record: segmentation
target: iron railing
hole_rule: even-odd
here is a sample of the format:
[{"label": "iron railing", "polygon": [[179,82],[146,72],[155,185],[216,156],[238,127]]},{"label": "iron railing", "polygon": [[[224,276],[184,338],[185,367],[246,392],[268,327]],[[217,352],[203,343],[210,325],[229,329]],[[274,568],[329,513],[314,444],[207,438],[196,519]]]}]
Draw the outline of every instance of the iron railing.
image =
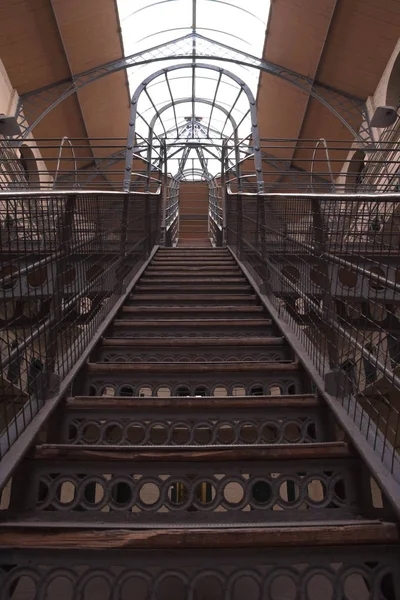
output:
[{"label": "iron railing", "polygon": [[51,399],[57,398],[71,371],[85,351],[96,332],[125,293],[136,272],[150,254],[159,238],[161,193],[132,193],[76,191],[64,192],[29,192],[0,192],[0,334],[1,356],[0,391],[0,458],[4,457],[41,408]]},{"label": "iron railing", "polygon": [[400,270],[399,259],[400,237],[400,195],[391,194],[377,195],[231,194],[227,202],[227,241],[236,256],[252,269],[280,320],[286,323],[307,352],[309,362],[325,380],[325,390],[334,396],[389,472],[400,484]]},{"label": "iron railing", "polygon": [[214,241],[215,246],[219,247],[223,245],[223,195],[224,189],[220,186],[221,177],[217,176],[216,178],[212,178],[209,182],[209,215],[208,213],[210,239]]},{"label": "iron railing", "polygon": [[[379,142],[367,143],[340,140],[310,139],[260,139],[260,146],[262,161],[262,168],[259,174],[254,171],[252,142],[247,140],[242,140],[239,145],[241,158],[239,163],[225,168],[227,182],[234,191],[255,193],[261,184],[265,193],[376,193],[396,192],[399,188],[400,162],[398,133],[393,132],[389,135],[383,136]],[[230,145],[226,147],[226,155],[232,159],[235,148]]]},{"label": "iron railing", "polygon": [[[376,193],[397,192],[400,188],[399,134],[397,128],[375,143],[330,140],[260,139],[261,160],[260,171],[255,173],[253,141],[250,137],[235,141],[231,139],[199,139],[198,144],[213,153],[214,159],[201,154],[200,158],[183,160],[180,153],[188,145],[185,140],[170,138],[150,141],[139,136],[135,144],[130,173],[130,191],[156,191],[161,184],[171,185],[170,179],[203,181],[213,179],[220,185],[222,177],[233,191],[255,193],[262,188],[269,193]],[[26,140],[0,139],[0,188],[5,190],[34,189],[100,189],[122,191],[126,174],[126,140],[115,138],[63,138]]]},{"label": "iron railing", "polygon": [[[125,138],[55,138],[39,138],[23,141],[0,137],[0,190],[20,190],[27,189],[56,190],[85,189],[122,191],[126,172],[125,164],[126,146]],[[149,142],[138,135],[134,150],[130,174],[130,191],[156,192],[162,182],[162,160],[157,156],[157,165],[153,163],[149,147]]]}]

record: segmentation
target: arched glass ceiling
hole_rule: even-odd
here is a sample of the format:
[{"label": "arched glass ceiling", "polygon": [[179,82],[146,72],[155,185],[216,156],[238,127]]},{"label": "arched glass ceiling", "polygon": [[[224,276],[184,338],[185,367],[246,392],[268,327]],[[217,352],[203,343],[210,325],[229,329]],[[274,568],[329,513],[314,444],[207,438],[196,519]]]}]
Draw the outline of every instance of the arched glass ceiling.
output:
[{"label": "arched glass ceiling", "polygon": [[[176,64],[188,64],[187,68],[169,72],[151,81],[139,99],[136,133],[147,138],[149,125],[156,114],[173,102],[180,101],[164,110],[154,124],[154,134],[171,140],[187,138],[189,129],[192,137],[206,142],[207,138],[215,140],[229,137],[233,134],[234,123],[238,124],[238,134],[241,139],[250,133],[249,101],[238,84],[226,75],[209,69],[193,68],[191,58],[183,59],[172,58],[128,70],[128,76],[131,94],[150,74]],[[225,45],[259,57],[262,53],[269,10],[269,0],[177,0],[118,0],[118,5],[125,56],[170,42],[185,35],[196,32]],[[259,74],[257,70],[228,62],[215,60],[202,60],[200,56],[195,63],[204,63],[216,66],[231,72],[245,82],[256,96]],[[197,152],[191,150],[191,162],[194,169],[206,168],[214,174],[220,170],[219,161],[208,154],[202,158],[203,166]],[[173,158],[175,165],[169,164],[170,171],[176,173],[183,153],[176,153]],[[166,55],[159,49],[158,54]],[[197,100],[204,99],[205,103]]]}]

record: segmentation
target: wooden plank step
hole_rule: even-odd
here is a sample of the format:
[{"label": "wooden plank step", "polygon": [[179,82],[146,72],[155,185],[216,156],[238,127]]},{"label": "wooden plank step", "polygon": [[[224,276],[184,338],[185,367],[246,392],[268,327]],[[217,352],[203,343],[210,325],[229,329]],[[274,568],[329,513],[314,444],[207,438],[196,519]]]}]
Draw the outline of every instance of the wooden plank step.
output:
[{"label": "wooden plank step", "polygon": [[189,249],[194,247],[199,248],[201,247],[206,248],[212,246],[208,235],[200,234],[200,236],[193,240],[194,234],[180,234],[178,246],[180,248]]},{"label": "wooden plank step", "polygon": [[192,398],[188,397],[169,397],[165,398],[155,397],[103,397],[83,396],[69,397],[64,404],[67,409],[80,410],[111,410],[113,414],[115,410],[133,409],[138,411],[152,409],[185,409],[189,410],[198,409],[222,410],[235,409],[293,409],[314,409],[322,405],[316,396],[311,394],[303,394],[305,395],[275,396],[237,396]]},{"label": "wooden plank step", "polygon": [[323,443],[273,445],[258,447],[232,447],[220,449],[212,447],[200,446],[195,448],[182,446],[178,449],[173,446],[154,446],[149,449],[120,447],[115,446],[111,449],[107,446],[99,446],[88,449],[83,446],[66,446],[54,444],[39,445],[33,448],[27,459],[46,461],[79,461],[88,461],[106,463],[123,462],[228,462],[247,461],[251,462],[313,460],[322,461],[330,459],[343,459],[356,458],[355,454],[345,442],[325,442]]},{"label": "wooden plank step", "polygon": [[222,347],[234,345],[239,347],[258,346],[264,347],[267,346],[285,346],[286,342],[284,337],[263,337],[241,338],[214,338],[210,337],[202,338],[196,338],[196,340],[185,338],[143,338],[139,339],[135,338],[110,338],[103,338],[102,343],[103,346],[121,347],[157,347],[161,345],[167,347],[172,347],[176,348],[185,347],[193,348],[194,344],[197,347]]},{"label": "wooden plank step", "polygon": [[[222,247],[218,248],[210,246],[208,250],[211,251],[218,253],[226,253],[230,254],[229,249],[226,247]],[[157,253],[161,254],[175,252],[175,251],[179,251],[179,248],[175,248],[161,247],[163,248],[159,248]]]},{"label": "wooden plank step", "polygon": [[153,273],[162,273],[170,271],[181,273],[187,272],[202,273],[217,272],[215,273],[224,272],[222,273],[229,272],[241,273],[240,269],[235,265],[204,265],[204,264],[196,266],[190,265],[179,265],[177,266],[169,264],[161,265],[155,265],[151,264],[146,270],[146,273],[150,272]]},{"label": "wooden plank step", "polygon": [[253,302],[258,300],[257,295],[239,294],[211,294],[199,292],[195,294],[185,293],[166,294],[162,295],[158,294],[146,294],[134,292],[129,296],[128,301],[152,303],[157,302],[166,302],[183,303],[192,302],[201,303],[206,302],[225,303],[225,306],[231,302],[239,302],[243,303],[244,301]]},{"label": "wooden plank step", "polygon": [[300,363],[288,362],[230,362],[225,363],[221,362],[217,363],[163,363],[87,363],[86,368],[88,373],[102,374],[106,373],[121,374],[126,374],[139,372],[154,373],[210,373],[214,372],[223,373],[231,373],[256,372],[260,371],[264,373],[277,372],[287,372],[300,371],[302,368]]},{"label": "wooden plank step", "polygon": [[189,248],[179,248],[169,251],[162,251],[162,253],[159,251],[156,255],[157,258],[161,257],[165,257],[188,258],[195,258],[199,259],[202,258],[206,259],[211,257],[218,258],[230,258],[233,256],[227,251],[222,251],[211,248],[201,248],[197,249],[194,247]]},{"label": "wooden plank step", "polygon": [[182,314],[192,312],[207,314],[212,313],[224,313],[229,311],[233,311],[236,313],[262,313],[266,311],[263,306],[251,305],[245,306],[241,305],[235,306],[205,306],[201,305],[199,306],[195,305],[187,306],[169,306],[165,305],[161,306],[158,305],[154,306],[145,305],[147,306],[126,306],[122,307],[121,312],[127,314],[138,314],[153,313],[155,312],[161,315],[168,314],[176,314],[174,313]]},{"label": "wooden plank step", "polygon": [[[197,259],[191,259],[191,265],[194,266],[198,265],[201,266],[234,266],[238,264],[231,258],[223,259],[215,257],[217,258]],[[150,264],[153,266],[161,267],[166,265],[177,266],[188,266],[188,262],[187,259],[168,257],[163,258],[154,258]]]},{"label": "wooden plank step", "polygon": [[119,327],[133,327],[142,328],[166,326],[171,327],[211,327],[215,326],[222,327],[261,327],[270,326],[274,323],[269,319],[191,319],[187,320],[183,319],[169,319],[145,320],[135,320],[117,319],[113,321],[112,326]]},{"label": "wooden plank step", "polygon": [[185,270],[181,267],[174,269],[170,268],[160,269],[158,272],[151,269],[146,270],[146,276],[151,278],[160,277],[160,278],[167,277],[176,277],[180,278],[187,277],[194,277],[203,279],[213,277],[238,277],[242,276],[240,271],[236,269],[229,269],[225,268],[220,271],[216,271],[211,268],[206,270]]},{"label": "wooden plank step", "polygon": [[[191,259],[194,264],[207,263],[214,264],[219,262],[223,264],[237,264],[232,255],[211,255],[204,257],[197,257],[194,255]],[[162,255],[157,253],[153,258],[151,264],[157,263],[161,264],[169,261],[176,262],[181,262],[187,264],[187,257],[179,255]]]},{"label": "wooden plank step", "polygon": [[[157,292],[162,293],[167,292],[180,293],[185,293],[185,289],[192,290],[191,284],[185,285],[181,283],[175,284],[138,283],[134,288],[134,292]],[[215,285],[209,284],[205,285],[203,284],[199,293],[206,294],[216,292],[226,292],[226,294],[232,293],[236,293],[246,294],[252,291],[251,287],[248,283],[244,282],[240,285]]]},{"label": "wooden plank step", "polygon": [[166,255],[161,257],[157,257],[157,260],[170,261],[185,261],[187,265],[192,263],[197,264],[204,261],[207,261],[211,263],[222,260],[225,261],[229,261],[232,265],[232,256],[230,255],[220,256],[211,254],[207,255],[197,252],[191,247],[187,247],[184,253],[175,256],[173,255]]},{"label": "wooden plank step", "polygon": [[[205,269],[215,269],[219,271],[225,269],[231,269],[236,268],[237,265],[231,261],[220,261],[200,260],[198,261],[190,259],[190,266],[195,270],[202,268]],[[153,268],[158,270],[165,269],[178,269],[188,267],[188,259],[183,260],[177,260],[170,259],[166,260],[153,261],[151,264]]]},{"label": "wooden plank step", "polygon": [[217,284],[225,286],[225,284],[231,284],[246,283],[246,279],[244,277],[232,277],[228,276],[208,277],[201,278],[197,277],[195,278],[185,274],[181,277],[163,277],[147,275],[145,273],[140,280],[140,284],[150,284],[155,283],[160,286],[170,284],[188,285],[195,286],[202,286],[212,284]]},{"label": "wooden plank step", "polygon": [[245,277],[241,272],[236,270],[234,271],[228,272],[224,270],[220,272],[205,272],[201,273],[191,272],[182,272],[179,270],[168,270],[158,273],[147,272],[147,269],[142,276],[141,281],[148,280],[160,280],[162,283],[164,279],[168,279],[167,283],[175,279],[180,283],[186,280],[196,282],[201,278],[201,283],[205,283],[209,280],[217,282],[230,283],[246,282],[247,281]]},{"label": "wooden plank step", "polygon": [[183,278],[194,277],[203,281],[207,278],[229,278],[242,277],[241,272],[236,269],[224,269],[219,272],[211,270],[201,271],[188,271],[179,269],[174,270],[168,269],[163,269],[158,272],[150,269],[146,270],[146,278],[152,279],[157,278],[164,278],[169,277],[183,279]]},{"label": "wooden plank step", "polygon": [[0,531],[0,548],[12,551],[48,549],[85,551],[90,550],[143,550],[222,549],[233,549],[293,547],[317,547],[377,545],[396,545],[400,543],[399,526],[393,523],[362,520],[356,523],[348,524],[337,523],[331,524],[294,524],[288,523],[269,526],[239,527],[214,528],[205,526],[188,528],[141,530],[121,529],[98,524],[96,529],[92,523],[88,531],[79,522],[74,528],[70,522],[63,526],[56,524],[11,523]]}]

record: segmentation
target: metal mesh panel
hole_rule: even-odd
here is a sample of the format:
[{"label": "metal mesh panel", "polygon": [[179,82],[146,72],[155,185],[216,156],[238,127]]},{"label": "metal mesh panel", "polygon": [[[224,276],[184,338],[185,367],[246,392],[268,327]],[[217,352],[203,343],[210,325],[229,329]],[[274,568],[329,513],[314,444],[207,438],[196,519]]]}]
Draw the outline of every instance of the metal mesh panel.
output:
[{"label": "metal mesh panel", "polygon": [[400,195],[268,195],[242,194],[229,196],[227,219],[228,242],[238,257],[251,265],[263,282],[267,294],[282,320],[288,323],[307,351],[311,362],[325,378],[327,391],[335,396],[392,473],[398,478],[398,452],[400,445],[400,273],[398,261],[400,238]]},{"label": "metal mesh panel", "polygon": [[0,334],[1,360],[0,449],[2,457],[48,399],[57,395],[60,385],[66,378],[111,309],[120,298],[135,273],[155,244],[158,237],[160,194],[103,192],[21,192],[0,194],[0,241],[1,249],[0,272]]},{"label": "metal mesh panel", "polygon": [[168,184],[165,188],[166,193],[165,212],[165,246],[170,247],[175,246],[177,242],[179,225],[179,181],[172,177],[168,177]]}]

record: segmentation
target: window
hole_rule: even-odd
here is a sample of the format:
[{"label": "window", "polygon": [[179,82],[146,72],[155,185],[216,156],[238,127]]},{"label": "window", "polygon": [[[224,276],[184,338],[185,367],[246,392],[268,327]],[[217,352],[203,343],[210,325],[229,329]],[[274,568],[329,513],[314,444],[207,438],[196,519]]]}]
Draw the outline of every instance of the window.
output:
[{"label": "window", "polygon": [[[174,141],[182,139],[186,141],[179,152],[171,151],[168,160],[168,170],[173,176],[185,172],[186,180],[200,179],[205,172],[214,176],[222,170],[219,158],[222,141],[230,136],[237,125],[239,138],[244,138],[251,133],[251,122],[248,99],[240,84],[219,69],[229,71],[246,83],[255,97],[260,73],[257,69],[233,62],[221,61],[218,57],[235,58],[237,50],[261,58],[269,9],[269,0],[254,0],[250,3],[243,0],[197,0],[193,3],[187,0],[118,0],[118,8],[121,25],[125,57],[150,49],[148,55],[152,62],[127,70],[131,95],[147,77],[161,70],[161,74],[149,82],[139,98],[135,130],[137,138],[147,138],[150,125],[154,133],[155,147],[159,138]],[[157,164],[158,158],[156,147],[153,151],[152,162]],[[198,61],[192,62],[192,51],[197,52]],[[217,57],[213,59],[201,58],[208,55]],[[203,37],[190,37],[193,32]],[[188,65],[183,68],[175,69],[179,65]],[[217,47],[213,43],[224,44]],[[198,66],[200,61],[205,67]]]}]

